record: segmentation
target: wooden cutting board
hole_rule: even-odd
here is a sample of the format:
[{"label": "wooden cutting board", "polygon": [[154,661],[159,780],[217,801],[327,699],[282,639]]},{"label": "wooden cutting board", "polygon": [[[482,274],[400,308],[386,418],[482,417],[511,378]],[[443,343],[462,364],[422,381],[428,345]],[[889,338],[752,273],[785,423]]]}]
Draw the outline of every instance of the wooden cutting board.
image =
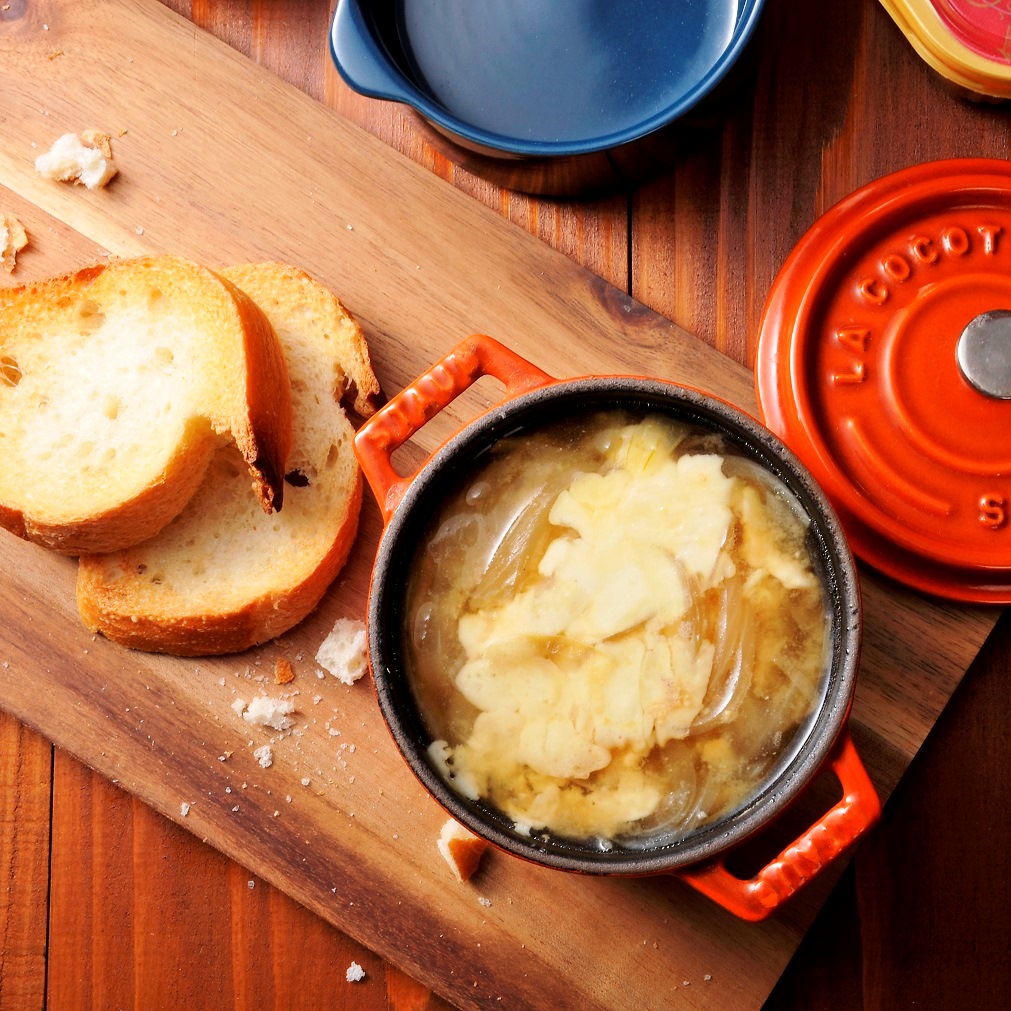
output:
[{"label": "wooden cutting board", "polygon": [[[317,673],[315,651],[338,616],[362,616],[371,561],[379,536],[378,512],[369,502],[350,564],[313,616],[282,639],[239,657],[194,661],[129,653],[84,632],[73,599],[74,563],[0,533],[0,706],[460,1006],[649,1007],[660,1003],[725,1008],[758,1006],[768,995],[831,884],[821,881],[766,924],[742,924],[674,878],[628,880],[575,878],[491,853],[471,884],[456,885],[434,847],[443,815],[408,772],[388,737],[367,679],[349,688]],[[214,265],[267,258],[294,262],[332,286],[361,320],[385,391],[394,393],[470,331],[490,332],[553,374],[640,372],[698,385],[755,411],[751,376],[743,369],[166,10],[154,0],[100,0],[91,4],[5,0],[0,38],[0,209],[18,214],[32,238],[14,280],[29,280],[112,255],[171,251]],[[855,740],[884,798],[893,788],[992,626],[997,612],[932,603],[864,574],[865,643],[853,719]],[[33,158],[62,132],[92,127],[111,133],[120,174],[107,190],[94,193],[40,179]],[[250,729],[230,708],[235,698],[283,692],[272,681],[279,656],[294,663],[297,733],[285,738]],[[418,439],[418,453],[433,447],[446,430],[496,393],[484,387]],[[262,770],[251,753],[261,743],[273,744],[274,765]]]}]

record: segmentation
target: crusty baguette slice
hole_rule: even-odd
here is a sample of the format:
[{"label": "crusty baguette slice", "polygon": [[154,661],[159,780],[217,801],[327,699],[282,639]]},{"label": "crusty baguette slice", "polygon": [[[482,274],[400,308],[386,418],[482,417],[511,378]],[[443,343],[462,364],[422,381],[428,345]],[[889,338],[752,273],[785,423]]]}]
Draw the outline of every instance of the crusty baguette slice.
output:
[{"label": "crusty baguette slice", "polygon": [[273,517],[263,516],[243,479],[235,452],[227,447],[216,455],[200,488],[181,515],[149,542],[112,554],[80,558],[77,601],[85,625],[128,647],[185,655],[219,654],[238,651],[280,635],[312,611],[343,565],[356,533],[363,481],[353,450],[353,427],[338,402],[348,391],[349,356],[357,363],[356,390],[372,389],[375,382],[360,329],[335,296],[301,272],[276,263],[232,268],[222,272],[260,303],[281,339],[288,362],[295,414],[284,509]]},{"label": "crusty baguette slice", "polygon": [[281,506],[284,464],[291,437],[290,393],[283,351],[268,321],[253,301],[214,272],[183,259],[165,256],[115,261],[37,283],[0,290],[0,526],[66,554],[111,551],[151,537],[181,511],[196,490],[213,453],[221,443],[233,437],[264,509]]}]

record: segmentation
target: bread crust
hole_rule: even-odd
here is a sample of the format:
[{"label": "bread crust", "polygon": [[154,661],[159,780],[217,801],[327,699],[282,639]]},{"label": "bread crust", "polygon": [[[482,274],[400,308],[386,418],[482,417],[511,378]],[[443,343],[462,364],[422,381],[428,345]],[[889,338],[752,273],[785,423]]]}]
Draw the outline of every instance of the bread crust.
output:
[{"label": "bread crust", "polygon": [[116,564],[121,578],[109,578],[94,559],[84,555],[79,566],[76,592],[79,611],[85,627],[125,647],[180,656],[222,655],[239,652],[277,637],[298,623],[315,608],[345,563],[355,538],[362,498],[362,482],[360,473],[351,493],[343,519],[332,546],[313,571],[296,584],[255,596],[236,609],[198,611],[186,605],[138,612],[135,577],[135,551],[119,552]]},{"label": "bread crust", "polygon": [[[67,554],[113,551],[153,536],[178,514],[194,494],[218,443],[231,435],[247,462],[253,484],[264,509],[279,509],[283,498],[283,472],[291,438],[290,390],[283,351],[268,320],[252,300],[214,272],[179,257],[163,256],[111,261],[38,282],[0,290],[0,359],[4,364],[0,396],[0,524],[13,533]],[[170,436],[154,445],[149,433],[169,430],[151,412],[162,406],[153,395],[145,404],[145,384],[153,366],[142,355],[165,357],[158,378],[169,410],[176,410]],[[94,437],[82,443],[80,432],[94,430]],[[201,403],[189,389],[199,384]],[[184,348],[178,334],[192,334]]]}]

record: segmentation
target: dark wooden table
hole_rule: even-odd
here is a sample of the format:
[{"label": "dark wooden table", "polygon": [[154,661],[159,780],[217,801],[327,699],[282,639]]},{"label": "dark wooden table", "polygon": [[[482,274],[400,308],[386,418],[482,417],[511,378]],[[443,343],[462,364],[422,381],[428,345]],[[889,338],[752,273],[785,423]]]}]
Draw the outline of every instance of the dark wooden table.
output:
[{"label": "dark wooden table", "polygon": [[[330,64],[326,43],[332,0],[165,0],[172,8],[606,279],[732,357],[753,365],[760,312],[772,280],[789,250],[818,214],[862,183],[907,165],[940,157],[1009,156],[1009,109],[959,98],[920,60],[878,3],[812,4],[796,0],[770,0],[760,32],[755,76],[721,127],[667,173],[629,192],[590,201],[539,200],[504,191],[459,169],[431,149],[404,110],[359,98],[342,84]],[[445,1004],[420,984],[0,712],[0,1004],[4,1007],[317,1007],[421,1009]],[[1011,937],[1008,797],[1011,789],[1007,720],[1011,691],[1011,617],[1005,614],[886,807],[882,825],[865,841],[766,1005],[767,1009],[997,1008],[1011,1006]],[[347,985],[343,972],[353,959],[366,968],[367,984]]]}]

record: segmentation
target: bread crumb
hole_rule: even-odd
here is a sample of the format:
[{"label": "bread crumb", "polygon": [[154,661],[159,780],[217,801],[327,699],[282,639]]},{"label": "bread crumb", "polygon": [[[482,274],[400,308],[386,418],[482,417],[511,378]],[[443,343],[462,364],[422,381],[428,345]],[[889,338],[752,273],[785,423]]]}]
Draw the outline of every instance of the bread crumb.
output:
[{"label": "bread crumb", "polygon": [[96,130],[85,130],[79,135],[71,133],[64,134],[55,141],[49,151],[37,157],[35,161],[36,171],[44,177],[58,181],[84,184],[89,190],[105,187],[118,171],[112,159],[111,140],[108,135]]},{"label": "bread crumb", "polygon": [[[294,725],[294,721],[289,716],[294,710],[294,703],[289,700],[279,699],[273,699],[261,695],[253,698],[241,713],[244,720],[252,725],[268,727],[280,731],[290,730]],[[237,712],[241,711],[236,704],[242,700],[237,700],[232,706]]]},{"label": "bread crumb", "polygon": [[191,806],[188,802],[182,802],[180,806],[180,813],[182,817],[188,816]]},{"label": "bread crumb", "polygon": [[359,620],[339,618],[330,633],[320,646],[315,658],[318,664],[328,671],[343,684],[351,685],[363,676],[367,671],[366,630],[364,623]]},{"label": "bread crumb", "polygon": [[268,745],[264,745],[255,749],[253,754],[262,768],[269,768],[272,764],[272,748]]},{"label": "bread crumb", "polygon": [[465,882],[474,874],[488,845],[487,841],[477,836],[453,819],[448,819],[442,827],[437,843],[438,849],[459,882]]},{"label": "bread crumb", "polygon": [[0,264],[9,273],[13,273],[16,265],[16,256],[28,243],[27,233],[18,218],[11,214],[0,213]]},{"label": "bread crumb", "polygon": [[291,663],[285,657],[278,657],[275,664],[275,673],[274,678],[276,684],[287,684],[294,680],[295,674]]},{"label": "bread crumb", "polygon": [[363,980],[365,977],[365,971],[356,961],[352,961],[346,972],[346,978],[348,982],[357,982]]}]

